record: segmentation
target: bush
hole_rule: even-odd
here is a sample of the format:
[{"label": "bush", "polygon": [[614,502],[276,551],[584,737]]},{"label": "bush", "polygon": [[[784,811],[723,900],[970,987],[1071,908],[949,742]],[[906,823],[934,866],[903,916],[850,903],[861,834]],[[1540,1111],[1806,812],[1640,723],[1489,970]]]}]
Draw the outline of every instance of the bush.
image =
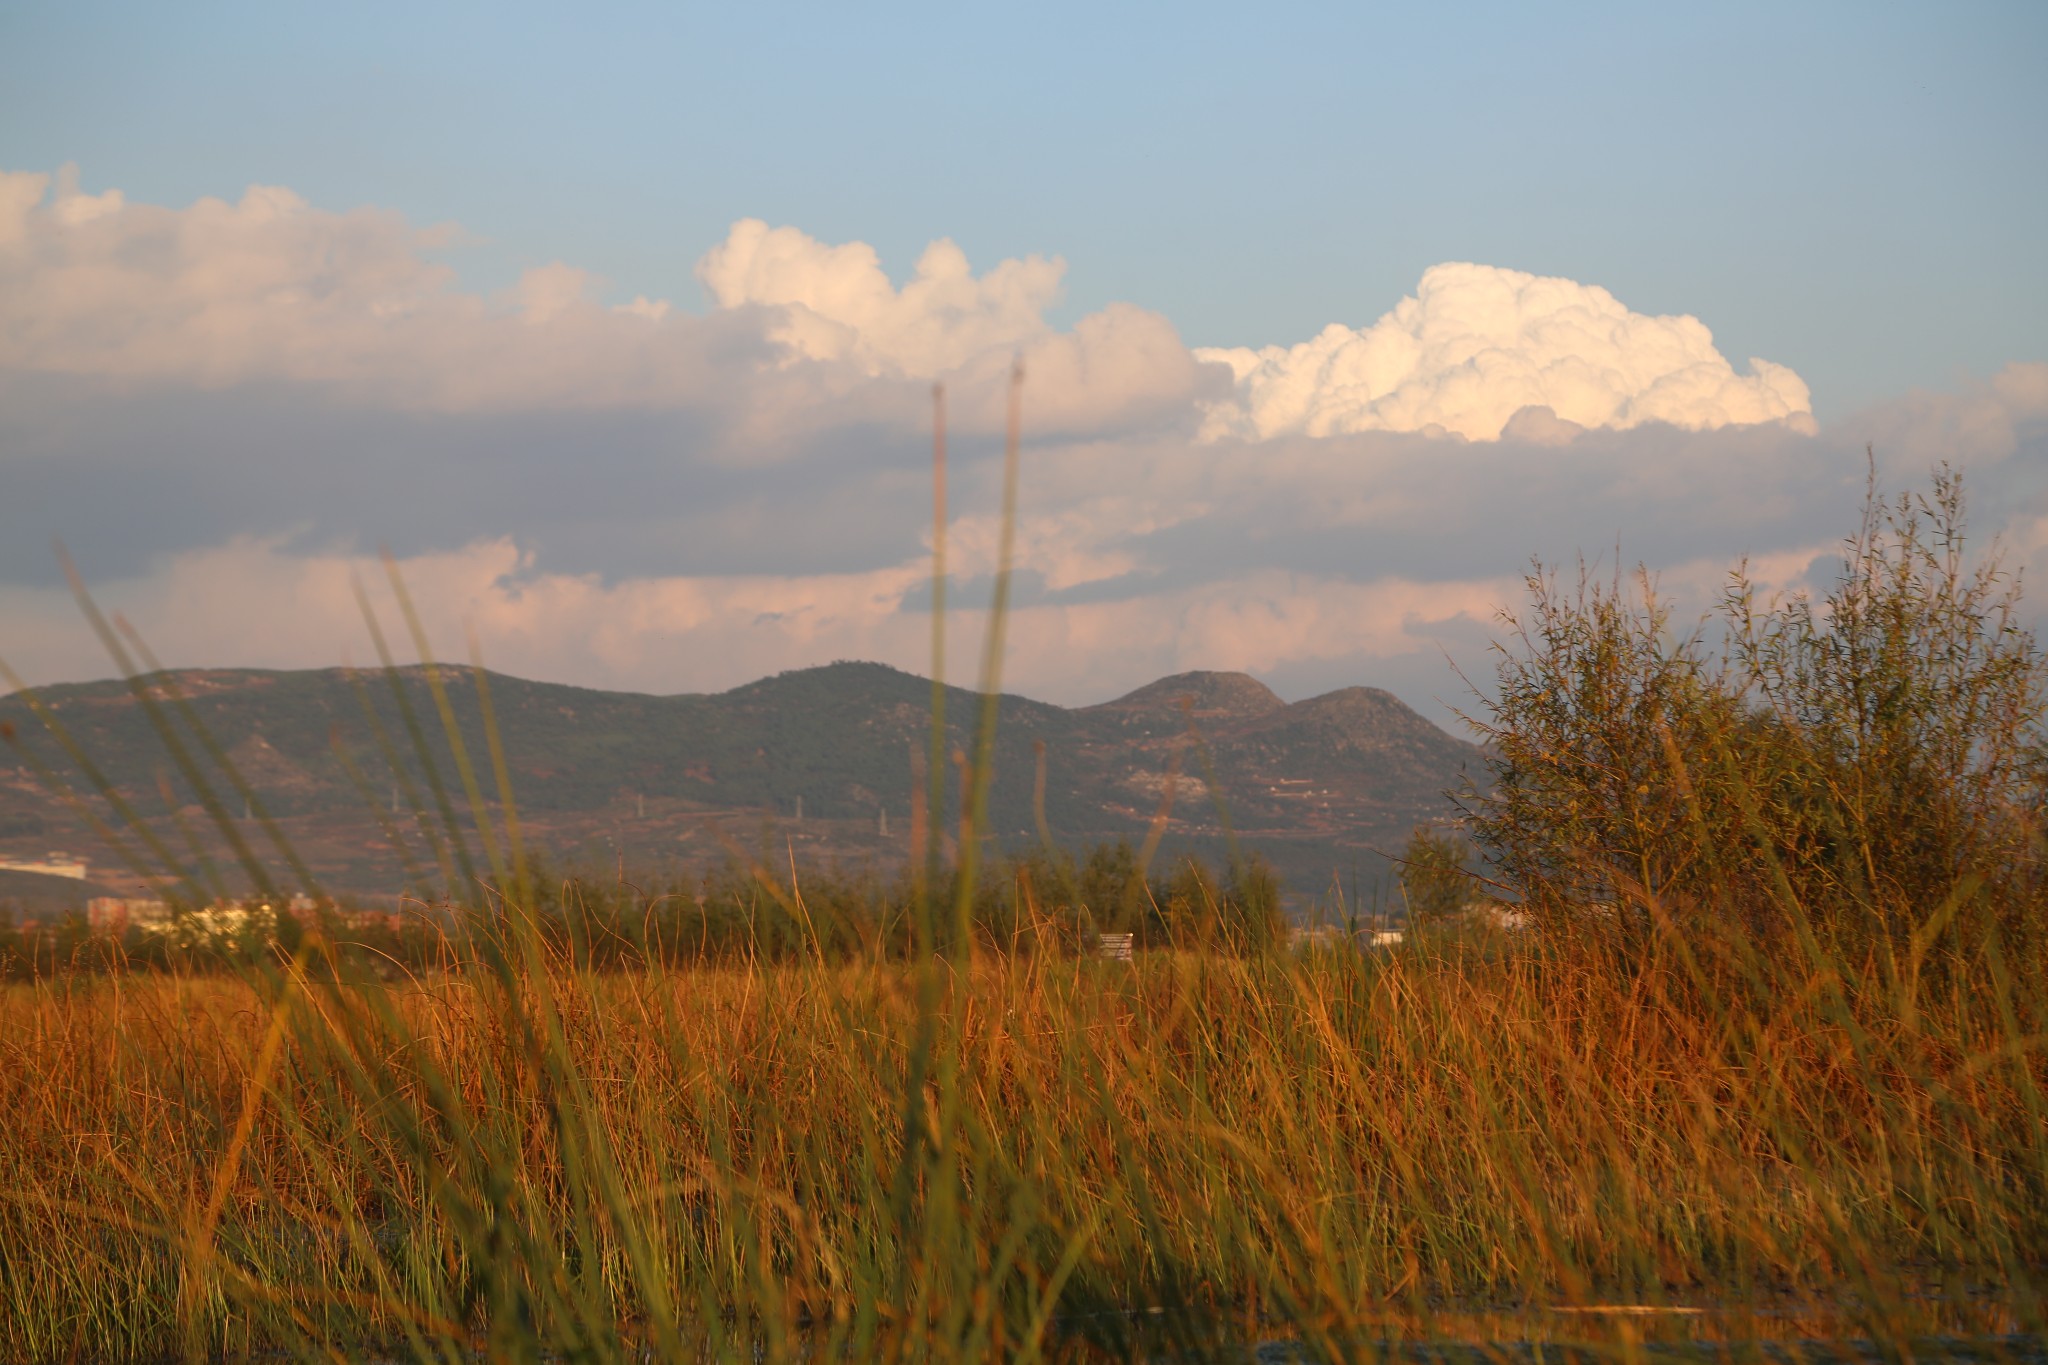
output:
[{"label": "bush", "polygon": [[2027,920],[2035,894],[2033,838],[2044,668],[2034,637],[2018,622],[2019,586],[1995,548],[1973,568],[1966,558],[1962,480],[1942,469],[1928,492],[1884,500],[1873,484],[1830,591],[1767,602],[1739,566],[1713,618],[1681,637],[1647,574],[1602,586],[1582,570],[1573,593],[1540,567],[1530,575],[1527,613],[1504,613],[1510,643],[1499,647],[1499,692],[1478,722],[1493,751],[1493,789],[1466,799],[1474,837],[1541,922],[1598,917],[1634,930],[1660,915],[1712,915],[1762,935],[1804,926],[1924,953],[1929,936],[1968,901],[2012,930]]}]

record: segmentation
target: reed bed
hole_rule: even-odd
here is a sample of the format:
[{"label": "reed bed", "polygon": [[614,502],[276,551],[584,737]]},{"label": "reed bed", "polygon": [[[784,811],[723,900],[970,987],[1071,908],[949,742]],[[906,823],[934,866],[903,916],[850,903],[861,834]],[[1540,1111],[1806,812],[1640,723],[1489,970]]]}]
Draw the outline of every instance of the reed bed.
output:
[{"label": "reed bed", "polygon": [[53,979],[0,992],[0,1349],[23,1358],[209,1356],[264,1350],[452,1354],[998,1356],[1177,1350],[1286,1334],[1341,1357],[1486,1305],[1827,1302],[1853,1334],[1892,1343],[1955,1327],[1959,1291],[1988,1289],[2007,1330],[2040,1330],[2032,1279],[2048,1243],[2043,1038],[2039,963],[1993,963],[1908,997],[1837,962],[1774,962],[1699,941],[1618,957],[1598,944],[1463,933],[1384,954],[1232,955],[1198,948],[1142,954],[1134,964],[979,952],[959,975],[880,961],[578,971],[562,959],[490,953],[396,985],[282,970],[246,980],[158,976]]}]

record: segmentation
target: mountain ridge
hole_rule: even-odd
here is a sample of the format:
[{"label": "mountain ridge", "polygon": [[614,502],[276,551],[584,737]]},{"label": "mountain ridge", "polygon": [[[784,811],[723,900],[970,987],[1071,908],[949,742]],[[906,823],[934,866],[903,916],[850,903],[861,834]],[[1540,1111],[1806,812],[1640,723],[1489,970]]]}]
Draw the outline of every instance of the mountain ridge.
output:
[{"label": "mountain ridge", "polygon": [[[558,857],[643,862],[720,858],[737,839],[772,836],[793,855],[831,862],[894,864],[905,856],[929,740],[931,681],[885,664],[845,661],[770,675],[718,693],[622,693],[484,673],[523,821],[537,844]],[[1143,838],[1164,807],[1165,852],[1227,860],[1231,831],[1307,892],[1396,848],[1413,825],[1451,813],[1444,790],[1484,775],[1481,750],[1435,726],[1387,691],[1356,686],[1289,703],[1247,674],[1197,671],[1170,675],[1105,702],[1071,709],[1008,693],[999,698],[990,831],[1010,847],[1035,841],[1040,816],[1064,845]],[[398,890],[405,844],[416,862],[430,863],[413,800],[429,808],[432,780],[464,806],[425,670],[417,664],[392,671],[176,669],[143,680],[169,716],[196,713],[322,876],[352,890]],[[106,680],[41,688],[37,694],[131,804],[154,823],[207,827],[202,800],[156,735],[128,683]],[[78,813],[44,794],[19,752],[0,747],[0,853],[36,851],[68,841],[105,858]],[[475,671],[442,666],[443,687],[483,789],[494,793]],[[948,804],[933,827],[957,831],[960,756],[970,748],[982,698],[962,688],[945,689]],[[68,773],[71,764],[18,694],[0,699],[0,713],[35,759]],[[422,766],[408,735],[415,725],[432,738],[434,773]],[[112,814],[84,781],[72,781],[89,809]],[[241,817],[244,805],[221,780],[214,795]]]}]

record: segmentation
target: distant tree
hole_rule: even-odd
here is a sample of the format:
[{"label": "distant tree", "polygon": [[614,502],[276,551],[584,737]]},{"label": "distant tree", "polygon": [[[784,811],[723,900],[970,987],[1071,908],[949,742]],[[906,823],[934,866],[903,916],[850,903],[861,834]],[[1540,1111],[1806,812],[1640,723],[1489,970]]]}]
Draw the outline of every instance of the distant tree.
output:
[{"label": "distant tree", "polygon": [[1236,863],[1225,900],[1226,932],[1243,951],[1257,952],[1271,948],[1285,941],[1285,919],[1282,907],[1282,887],[1278,875],[1262,855],[1253,852]]},{"label": "distant tree", "polygon": [[1428,825],[1415,827],[1400,855],[1400,882],[1410,921],[1418,924],[1444,918],[1459,911],[1472,897],[1472,885],[1466,867],[1472,849],[1466,840],[1451,831]]},{"label": "distant tree", "polygon": [[1135,852],[1128,841],[1120,840],[1113,844],[1097,844],[1090,852],[1079,874],[1078,899],[1091,914],[1096,924],[1109,931],[1129,932],[1135,929],[1149,902]]}]

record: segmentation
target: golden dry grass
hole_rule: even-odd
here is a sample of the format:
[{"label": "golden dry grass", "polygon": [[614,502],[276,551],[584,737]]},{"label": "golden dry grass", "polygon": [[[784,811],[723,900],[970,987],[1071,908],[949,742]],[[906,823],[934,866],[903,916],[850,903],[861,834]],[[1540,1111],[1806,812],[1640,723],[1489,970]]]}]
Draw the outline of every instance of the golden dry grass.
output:
[{"label": "golden dry grass", "polygon": [[[1794,1294],[1841,1302],[1858,1333],[1900,1339],[1942,1324],[1905,1291],[1930,1279],[2000,1285],[2000,1313],[2029,1325],[2048,1178],[2038,964],[1992,964],[1906,999],[1833,963],[1687,962],[1676,946],[1627,966],[1590,945],[1452,941],[1383,957],[1150,954],[1129,965],[1038,956],[977,958],[961,992],[938,963],[936,1008],[920,1012],[920,971],[898,965],[732,967],[580,974],[553,963],[339,987],[301,978],[72,977],[0,992],[0,1339],[30,1358],[375,1341],[430,1354],[436,1341],[606,1354],[631,1347],[782,1353],[825,1343],[867,1356],[1138,1349],[1125,1309],[1170,1305],[1178,1331],[1287,1331],[1332,1348],[1477,1301],[1574,1304]],[[921,1018],[934,1022],[917,1104],[904,1104]]]}]

